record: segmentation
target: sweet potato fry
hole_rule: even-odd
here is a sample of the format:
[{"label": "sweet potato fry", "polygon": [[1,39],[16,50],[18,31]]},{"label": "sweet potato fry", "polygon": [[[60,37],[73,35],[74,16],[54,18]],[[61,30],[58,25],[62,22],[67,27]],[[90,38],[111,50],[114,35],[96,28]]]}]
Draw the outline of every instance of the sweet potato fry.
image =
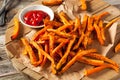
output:
[{"label": "sweet potato fry", "polygon": [[109,22],[108,23],[105,27],[105,28],[109,28],[112,24],[120,19],[120,18],[116,18],[114,19]]},{"label": "sweet potato fry", "polygon": [[47,29],[52,27],[53,26],[49,26],[49,25],[45,27],[40,30],[36,33],[34,35],[32,38],[32,40],[36,40],[35,41],[39,40],[41,34],[45,33],[45,32]]},{"label": "sweet potato fry", "polygon": [[70,24],[68,20],[66,19],[68,18],[66,14],[62,11],[63,12],[61,12],[58,14],[61,20],[62,23],[63,21],[63,24]]},{"label": "sweet potato fry", "polygon": [[44,25],[46,26],[50,25],[55,27],[58,28],[58,27],[64,25],[60,22],[56,21],[50,21],[50,19],[46,18],[44,20]]},{"label": "sweet potato fry", "polygon": [[67,38],[71,38],[72,36],[70,34],[62,32],[52,29],[47,29],[48,32],[52,32],[62,37]]},{"label": "sweet potato fry", "polygon": [[88,17],[88,23],[87,30],[91,32],[92,31],[94,30],[93,23],[93,17]]},{"label": "sweet potato fry", "polygon": [[113,61],[110,59],[106,57],[96,53],[92,53],[84,55],[92,58],[94,58],[105,61],[112,64],[113,65],[117,67],[118,67],[118,64]]},{"label": "sweet potato fry", "polygon": [[43,0],[42,3],[43,5],[50,6],[60,5],[63,1],[64,0]]},{"label": "sweet potato fry", "polygon": [[25,47],[24,50],[23,49],[22,54],[27,55],[28,53]]},{"label": "sweet potato fry", "polygon": [[113,65],[109,64],[103,64],[103,65],[96,67],[92,69],[88,70],[85,71],[85,75],[87,76],[100,71],[106,68],[111,68],[115,70],[117,73],[119,69],[119,68]]},{"label": "sweet potato fry", "polygon": [[36,48],[40,51],[42,55],[46,56],[48,60],[49,59],[51,62],[51,69],[54,75],[55,74],[56,74],[55,66],[56,66],[54,61],[52,57],[41,48],[36,42],[32,41],[32,42]]},{"label": "sweet potato fry", "polygon": [[77,43],[74,45],[73,50],[77,49],[83,40],[84,38],[84,33],[82,33]]},{"label": "sweet potato fry", "polygon": [[105,16],[109,14],[109,12],[104,12],[100,14],[95,17],[96,22],[98,25],[99,20],[100,20]]},{"label": "sweet potato fry", "polygon": [[76,17],[74,27],[74,31],[73,29],[74,33],[78,28],[78,27],[82,25],[81,24],[80,18]]},{"label": "sweet potato fry", "polygon": [[97,34],[98,41],[99,41],[101,45],[104,45],[104,41],[101,35],[101,31],[97,24],[95,23],[94,22],[94,27]]},{"label": "sweet potato fry", "polygon": [[76,39],[76,35],[73,35],[73,40],[72,38],[68,44],[67,48],[63,56],[58,63],[56,67],[57,70],[61,68],[62,65],[66,62],[67,58],[67,57],[69,54],[73,44],[74,44],[74,42]]},{"label": "sweet potato fry", "polygon": [[104,21],[100,20],[98,25],[99,25],[101,33],[102,38],[105,42],[105,33],[104,35],[105,28],[103,26],[103,22]]},{"label": "sweet potato fry", "polygon": [[54,48],[55,38],[54,40],[54,35],[50,34],[49,37],[49,48],[50,56],[53,57],[54,57],[52,54],[52,52]]},{"label": "sweet potato fry", "polygon": [[32,48],[29,44],[28,40],[25,38],[21,38],[21,40],[25,47],[27,51],[30,58],[31,64],[33,64],[35,66],[39,65],[35,62],[37,62],[37,59],[33,50],[32,49]]},{"label": "sweet potato fry", "polygon": [[66,46],[66,42],[67,44],[69,40],[67,40],[65,41],[60,43],[52,52],[52,56],[54,56],[55,53],[59,50],[61,49],[59,48],[62,48],[65,44]]},{"label": "sweet potato fry", "polygon": [[87,10],[87,7],[86,0],[80,0],[81,4],[81,10]]},{"label": "sweet potato fry", "polygon": [[78,61],[84,63],[89,64],[95,66],[99,66],[105,63],[103,62],[105,61],[99,60],[97,60],[84,57],[80,57],[80,59],[78,56]]},{"label": "sweet potato fry", "polygon": [[29,42],[38,50],[38,54],[39,60],[35,62],[37,63],[34,65],[40,65],[41,64],[43,60],[43,56],[39,50],[39,48],[34,44],[37,43],[33,41]]},{"label": "sweet potato fry", "polygon": [[88,22],[88,17],[86,13],[83,18],[82,25],[82,31],[85,32]]},{"label": "sweet potato fry", "polygon": [[68,28],[73,26],[73,24],[66,24],[62,26],[61,26],[56,30],[61,31],[62,31]]},{"label": "sweet potato fry", "polygon": [[64,66],[60,72],[60,74],[64,72],[68,69],[70,69],[68,68],[72,66],[70,65],[73,65],[78,59],[79,58],[80,58],[86,54],[88,54],[92,52],[96,52],[96,49],[90,49],[88,50],[82,50],[84,51],[79,50],[75,56]]},{"label": "sweet potato fry", "polygon": [[[47,57],[45,55],[44,58],[41,64],[42,68],[44,66],[47,60]],[[49,51],[49,46],[46,42],[45,47],[45,52],[48,53]]]},{"label": "sweet potato fry", "polygon": [[14,18],[14,30],[11,37],[12,40],[16,39],[18,36],[20,28],[19,20],[16,18]]},{"label": "sweet potato fry", "polygon": [[115,48],[115,53],[116,53],[120,51],[120,43],[118,43]]}]

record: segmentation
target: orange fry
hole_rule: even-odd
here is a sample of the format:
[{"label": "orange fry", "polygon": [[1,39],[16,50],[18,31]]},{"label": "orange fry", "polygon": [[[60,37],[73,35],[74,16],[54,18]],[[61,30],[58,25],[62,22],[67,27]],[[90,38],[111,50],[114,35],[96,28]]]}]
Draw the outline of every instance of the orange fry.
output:
[{"label": "orange fry", "polygon": [[33,43],[36,48],[40,51],[42,55],[46,56],[51,62],[51,66],[53,67],[51,67],[53,74],[56,74],[55,66],[56,66],[54,61],[52,57],[41,48],[37,43],[33,41],[32,43]]},{"label": "orange fry", "polygon": [[120,43],[118,43],[115,48],[115,51],[116,53],[120,51]]},{"label": "orange fry", "polygon": [[95,66],[98,66],[104,64],[104,61],[92,59],[84,57],[80,57],[80,59],[78,56],[78,61],[81,62]]},{"label": "orange fry", "polygon": [[67,44],[69,40],[67,40],[65,41],[60,43],[52,52],[52,57],[59,49],[60,51],[60,47],[61,49],[65,44],[66,46],[66,42]]},{"label": "orange fry", "polygon": [[87,10],[86,0],[80,0],[81,4],[81,10]]},{"label": "orange fry", "polygon": [[68,18],[66,14],[62,11],[63,12],[61,12],[58,14],[61,20],[62,23],[63,21],[63,24],[70,24],[68,20],[66,19]]},{"label": "orange fry", "polygon": [[19,33],[20,27],[19,20],[16,18],[14,18],[14,30],[12,35],[11,38],[13,40],[17,38]]},{"label": "orange fry", "polygon": [[88,17],[88,23],[87,30],[89,31],[93,31],[94,30],[93,23],[93,17]]},{"label": "orange fry", "polygon": [[118,67],[118,64],[113,61],[110,59],[106,57],[96,53],[92,53],[84,55],[89,57],[94,58],[105,61],[114,65],[117,67]]},{"label": "orange fry", "polygon": [[81,24],[80,18],[76,17],[74,27],[74,31],[73,29],[74,33],[78,28],[78,27],[82,25]]},{"label": "orange fry", "polygon": [[113,65],[109,64],[103,64],[103,65],[96,67],[92,69],[88,70],[85,71],[85,75],[87,76],[100,71],[106,68],[111,68],[115,70],[117,73],[119,69],[119,68]]},{"label": "orange fry", "polygon": [[50,34],[49,37],[49,48],[50,56],[54,57],[52,56],[52,52],[54,48],[54,44],[55,40],[54,42],[55,38],[54,40],[54,35]]},{"label": "orange fry", "polygon": [[[47,57],[45,55],[43,61],[41,64],[42,68],[44,66],[47,60]],[[47,44],[45,44],[45,52],[48,53],[49,51],[49,45]]]},{"label": "orange fry", "polygon": [[84,38],[84,33],[82,33],[78,41],[73,48],[73,50],[77,49],[83,40]]},{"label": "orange fry", "polygon": [[69,55],[71,48],[74,43],[74,42],[76,39],[76,35],[73,35],[73,40],[72,38],[68,44],[67,48],[63,56],[58,63],[56,67],[57,70],[61,68],[62,65],[66,62],[67,58],[68,54]]},{"label": "orange fry", "polygon": [[49,26],[47,26],[40,30],[36,33],[34,35],[32,38],[32,40],[33,40],[37,41],[39,38],[41,34],[42,36],[43,32],[44,34],[46,30],[52,26],[47,25]]},{"label": "orange fry", "polygon": [[70,34],[62,32],[52,29],[47,29],[48,32],[52,32],[62,37],[69,38],[73,37],[70,35]]},{"label": "orange fry", "polygon": [[105,42],[105,33],[104,35],[105,28],[103,26],[103,22],[104,21],[100,20],[98,25],[99,25],[101,33],[102,38]]},{"label": "orange fry", "polygon": [[85,14],[83,18],[82,24],[82,28],[83,32],[85,32],[88,22],[88,16]]},{"label": "orange fry", "polygon": [[37,59],[33,50],[32,49],[32,48],[29,44],[28,40],[25,38],[21,38],[21,40],[25,47],[27,51],[30,58],[31,64],[33,64],[35,66],[39,65],[35,62],[37,62]]},{"label": "orange fry", "polygon": [[109,12],[104,12],[95,17],[96,22],[98,25],[99,20],[100,20],[105,16],[109,14]]},{"label": "orange fry", "polygon": [[62,31],[68,28],[74,26],[71,24],[66,24],[62,26],[61,26],[56,30],[61,31]]},{"label": "orange fry", "polygon": [[68,69],[70,69],[68,68],[72,66],[70,65],[73,65],[78,59],[79,58],[80,58],[86,54],[88,54],[92,52],[96,52],[96,49],[90,49],[88,50],[82,50],[84,51],[79,50],[75,56],[64,66],[60,72],[60,74],[64,72]]},{"label": "orange fry", "polygon": [[120,19],[120,18],[116,18],[114,19],[109,22],[108,23],[105,27],[105,28],[109,28],[112,24]]},{"label": "orange fry", "polygon": [[100,29],[96,23],[94,23],[94,27],[97,34],[98,41],[99,41],[101,45],[104,45],[104,40],[102,38]]},{"label": "orange fry", "polygon": [[36,46],[34,41],[29,42],[35,47],[38,51],[39,60],[37,61],[35,65],[40,65],[41,64],[43,60],[43,56],[39,50],[40,49]]}]

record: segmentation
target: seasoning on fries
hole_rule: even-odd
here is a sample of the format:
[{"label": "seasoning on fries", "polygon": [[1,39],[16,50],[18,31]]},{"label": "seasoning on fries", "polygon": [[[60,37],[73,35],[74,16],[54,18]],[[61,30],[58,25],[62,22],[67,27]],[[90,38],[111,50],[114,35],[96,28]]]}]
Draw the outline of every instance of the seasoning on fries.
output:
[{"label": "seasoning on fries", "polygon": [[[50,21],[50,20],[46,18],[44,21],[45,26],[37,32],[34,35],[30,41],[29,41],[25,38],[23,38],[21,39],[25,47],[24,52],[25,55],[29,55],[29,57],[32,65],[36,66],[40,65],[38,66],[44,67],[48,60],[51,62],[51,70],[53,74],[61,74],[68,70],[75,62],[78,62],[88,64],[96,67],[94,69],[88,70],[85,71],[85,75],[89,75],[102,70],[106,68],[111,68],[118,72],[118,64],[112,60],[100,54],[99,55],[96,49],[93,49],[87,47],[92,44],[96,38],[96,36],[98,41],[101,45],[101,46],[105,44],[104,41],[106,40],[104,31],[109,28],[108,27],[116,21],[116,19],[109,23],[104,27],[103,25],[104,23],[103,19],[101,19],[103,16],[108,15],[108,12],[105,12],[98,15],[92,16],[88,16],[86,13],[83,18],[83,22],[81,22],[81,18],[77,17],[76,17],[74,22],[74,20],[70,20],[66,17],[69,17],[63,12],[59,12],[58,15],[60,19],[57,21],[58,20]],[[118,45],[115,49],[116,53],[118,51],[120,47]],[[37,51],[35,54],[34,49],[38,50]],[[94,35],[95,37],[90,37]],[[38,54],[38,56],[35,55]]]}]

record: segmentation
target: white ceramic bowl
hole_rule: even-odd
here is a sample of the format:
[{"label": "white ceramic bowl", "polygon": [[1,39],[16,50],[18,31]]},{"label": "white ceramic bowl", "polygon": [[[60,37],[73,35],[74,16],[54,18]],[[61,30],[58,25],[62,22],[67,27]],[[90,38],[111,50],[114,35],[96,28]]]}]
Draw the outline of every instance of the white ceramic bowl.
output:
[{"label": "white ceramic bowl", "polygon": [[25,26],[33,28],[40,28],[44,26],[45,25],[36,26],[32,26],[25,23],[23,18],[26,12],[27,14],[28,11],[35,10],[40,10],[47,13],[49,16],[51,21],[52,20],[54,19],[54,13],[51,8],[48,7],[43,5],[32,5],[27,7],[26,7],[20,11],[19,15],[19,19],[21,23]]}]

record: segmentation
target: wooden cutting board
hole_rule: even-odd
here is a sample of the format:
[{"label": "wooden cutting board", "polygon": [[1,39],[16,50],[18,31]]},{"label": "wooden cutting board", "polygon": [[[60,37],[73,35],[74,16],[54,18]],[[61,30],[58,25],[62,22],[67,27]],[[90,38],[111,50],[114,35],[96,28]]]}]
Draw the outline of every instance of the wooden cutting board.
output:
[{"label": "wooden cutting board", "polygon": [[[6,32],[6,37],[5,37],[6,39],[5,44],[8,57],[10,58],[12,62],[14,67],[21,72],[24,73],[32,78],[37,80],[41,80],[46,79],[38,73],[28,68],[21,63],[20,64],[19,60],[16,58],[20,56],[16,54],[19,54],[19,51],[17,51],[18,46],[19,45],[15,44],[20,42],[19,39],[20,37],[24,36],[29,33],[30,33],[32,29],[27,27],[25,27],[21,25],[21,30],[18,40],[13,40],[12,42],[11,37],[13,30],[13,25],[14,27],[13,20],[11,20],[11,21],[8,25]],[[88,1],[88,9],[87,11],[91,14],[98,14],[102,12],[106,11],[110,13],[110,15],[105,18],[108,21],[113,19],[117,17],[120,17],[120,13],[119,9],[118,9],[115,7],[102,0],[92,0]],[[119,75],[115,73],[113,74],[111,73],[113,72],[109,73],[108,75],[112,75],[112,78],[110,79],[115,80],[119,77],[120,73]],[[86,77],[81,80],[95,80],[97,79]],[[41,4],[41,0],[40,0],[38,1],[37,1],[29,5],[37,4]],[[118,54],[117,54],[112,58],[117,59],[120,57],[120,55]],[[120,40],[118,37],[117,37],[116,38],[116,45]],[[55,7],[50,7],[54,10],[56,10],[58,6],[53,6]],[[18,17],[19,12],[14,16],[17,17]],[[116,36],[118,36],[120,35],[119,32],[120,32],[119,30],[118,33]],[[105,78],[104,77],[103,75],[101,79]],[[120,64],[120,60],[119,62],[116,63]],[[117,29],[120,30],[120,28]],[[109,79],[104,79],[107,80]],[[100,78],[99,76],[98,78]]]}]

